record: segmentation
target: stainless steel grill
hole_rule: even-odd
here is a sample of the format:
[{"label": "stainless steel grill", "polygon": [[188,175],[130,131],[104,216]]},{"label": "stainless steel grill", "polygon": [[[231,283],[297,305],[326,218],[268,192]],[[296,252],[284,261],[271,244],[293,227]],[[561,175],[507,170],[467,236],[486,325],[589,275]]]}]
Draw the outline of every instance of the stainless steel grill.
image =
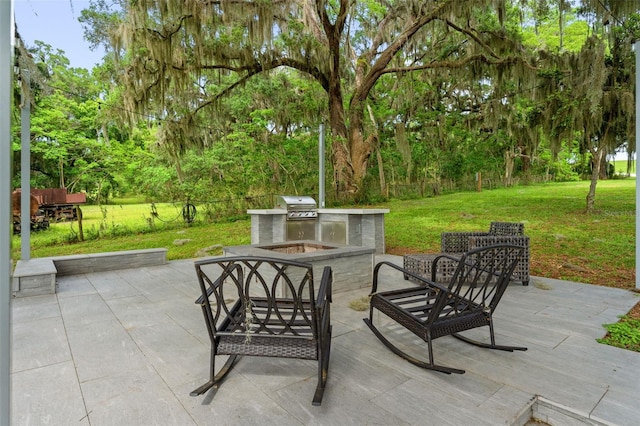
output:
[{"label": "stainless steel grill", "polygon": [[287,211],[287,220],[315,220],[318,216],[316,200],[309,196],[278,196],[275,208],[283,209]]}]

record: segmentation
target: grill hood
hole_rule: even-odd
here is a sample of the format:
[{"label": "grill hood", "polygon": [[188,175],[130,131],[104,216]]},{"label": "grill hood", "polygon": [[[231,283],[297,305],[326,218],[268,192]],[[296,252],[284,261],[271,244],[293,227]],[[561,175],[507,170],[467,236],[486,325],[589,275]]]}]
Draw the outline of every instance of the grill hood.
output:
[{"label": "grill hood", "polygon": [[308,196],[292,196],[285,195],[281,196],[278,196],[276,207],[287,210],[311,210],[317,208],[317,203],[312,197]]},{"label": "grill hood", "polygon": [[283,209],[287,211],[287,220],[300,220],[313,219],[317,218],[317,205],[315,200],[309,196],[288,196],[278,196],[276,206],[275,208]]}]

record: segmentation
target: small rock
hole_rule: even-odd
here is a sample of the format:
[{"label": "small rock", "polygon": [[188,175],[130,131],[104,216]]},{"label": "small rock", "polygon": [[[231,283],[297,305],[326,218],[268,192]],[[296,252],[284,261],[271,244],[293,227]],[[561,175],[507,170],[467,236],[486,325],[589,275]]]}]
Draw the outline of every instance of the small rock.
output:
[{"label": "small rock", "polygon": [[212,252],[221,250],[223,246],[220,244],[214,244],[216,245],[209,246],[201,249],[197,251],[195,257],[206,257],[212,255],[211,251]]},{"label": "small rock", "polygon": [[588,272],[588,270],[578,265],[575,265],[570,263],[566,263],[562,265],[562,268],[570,270],[577,272]]},{"label": "small rock", "polygon": [[174,246],[175,245],[183,245],[187,243],[193,241],[190,239],[177,239],[173,241]]}]

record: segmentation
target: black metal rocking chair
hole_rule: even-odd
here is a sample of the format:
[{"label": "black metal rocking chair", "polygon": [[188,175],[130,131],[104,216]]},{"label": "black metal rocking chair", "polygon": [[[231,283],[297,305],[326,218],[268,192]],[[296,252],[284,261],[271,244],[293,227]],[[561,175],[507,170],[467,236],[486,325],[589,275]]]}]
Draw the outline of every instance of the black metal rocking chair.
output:
[{"label": "black metal rocking chair", "polygon": [[[481,347],[509,351],[528,349],[524,347],[496,345],[492,316],[509,283],[511,276],[524,249],[520,246],[508,245],[497,245],[469,251],[458,258],[444,254],[435,258],[431,267],[432,277],[429,279],[389,262],[380,262],[375,267],[370,302],[370,314],[364,321],[378,338],[395,354],[420,367],[446,373],[456,373],[461,374],[466,371],[435,364],[433,357],[432,341],[443,336],[450,335],[464,341]],[[428,346],[428,361],[419,360],[408,354],[387,340],[373,323],[373,314],[375,308],[404,327],[426,342]],[[380,271],[383,266],[392,268],[398,272],[398,282],[405,276],[409,276],[415,284],[409,287],[380,292],[378,288],[380,281]],[[440,260],[457,262],[457,267],[447,286],[435,282],[438,264]],[[463,331],[488,325],[490,336],[490,343],[485,343],[470,339],[459,334]]]},{"label": "black metal rocking chair", "polygon": [[[238,356],[247,355],[318,360],[318,381],[312,404],[320,406],[327,380],[331,341],[330,306],[331,301],[332,271],[328,265],[324,268],[319,289],[315,292],[312,266],[306,263],[263,257],[242,256],[195,261],[195,266],[202,294],[195,302],[201,305],[211,343],[210,378],[208,382],[191,392],[191,396],[199,395],[218,385],[233,367]],[[215,358],[219,355],[230,355],[219,372],[215,372]]]}]

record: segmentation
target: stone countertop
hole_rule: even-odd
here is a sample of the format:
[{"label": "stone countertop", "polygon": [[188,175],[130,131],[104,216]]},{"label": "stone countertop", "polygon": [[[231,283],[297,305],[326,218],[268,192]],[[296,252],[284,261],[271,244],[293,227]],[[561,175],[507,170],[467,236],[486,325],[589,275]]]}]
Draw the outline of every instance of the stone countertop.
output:
[{"label": "stone countertop", "polygon": [[282,209],[249,209],[248,211],[247,209],[247,214],[254,215],[272,215],[279,214],[286,215],[287,211]]},{"label": "stone countertop", "polygon": [[[390,209],[338,209],[331,209],[321,208],[317,210],[318,214],[346,214],[359,215],[380,214],[384,214],[389,213]],[[282,209],[251,209],[246,212],[251,215],[278,215],[276,214],[286,215],[287,211]]]},{"label": "stone countertop", "polygon": [[358,209],[354,208],[350,209],[332,209],[322,208],[317,210],[319,214],[325,213],[328,214],[352,214],[357,215],[378,214],[384,214],[389,213],[390,209]]},{"label": "stone countertop", "polygon": [[[375,248],[364,247],[360,246],[349,246],[312,240],[294,240],[285,242],[234,246],[227,246],[223,247],[223,252],[225,256],[249,255],[254,256],[262,256],[286,259],[295,259],[300,261],[332,259],[338,257],[362,255],[369,255],[373,256],[375,253]],[[319,245],[324,247],[324,249],[307,252],[297,253],[285,253],[272,250],[272,248],[276,248],[289,245]]]}]

